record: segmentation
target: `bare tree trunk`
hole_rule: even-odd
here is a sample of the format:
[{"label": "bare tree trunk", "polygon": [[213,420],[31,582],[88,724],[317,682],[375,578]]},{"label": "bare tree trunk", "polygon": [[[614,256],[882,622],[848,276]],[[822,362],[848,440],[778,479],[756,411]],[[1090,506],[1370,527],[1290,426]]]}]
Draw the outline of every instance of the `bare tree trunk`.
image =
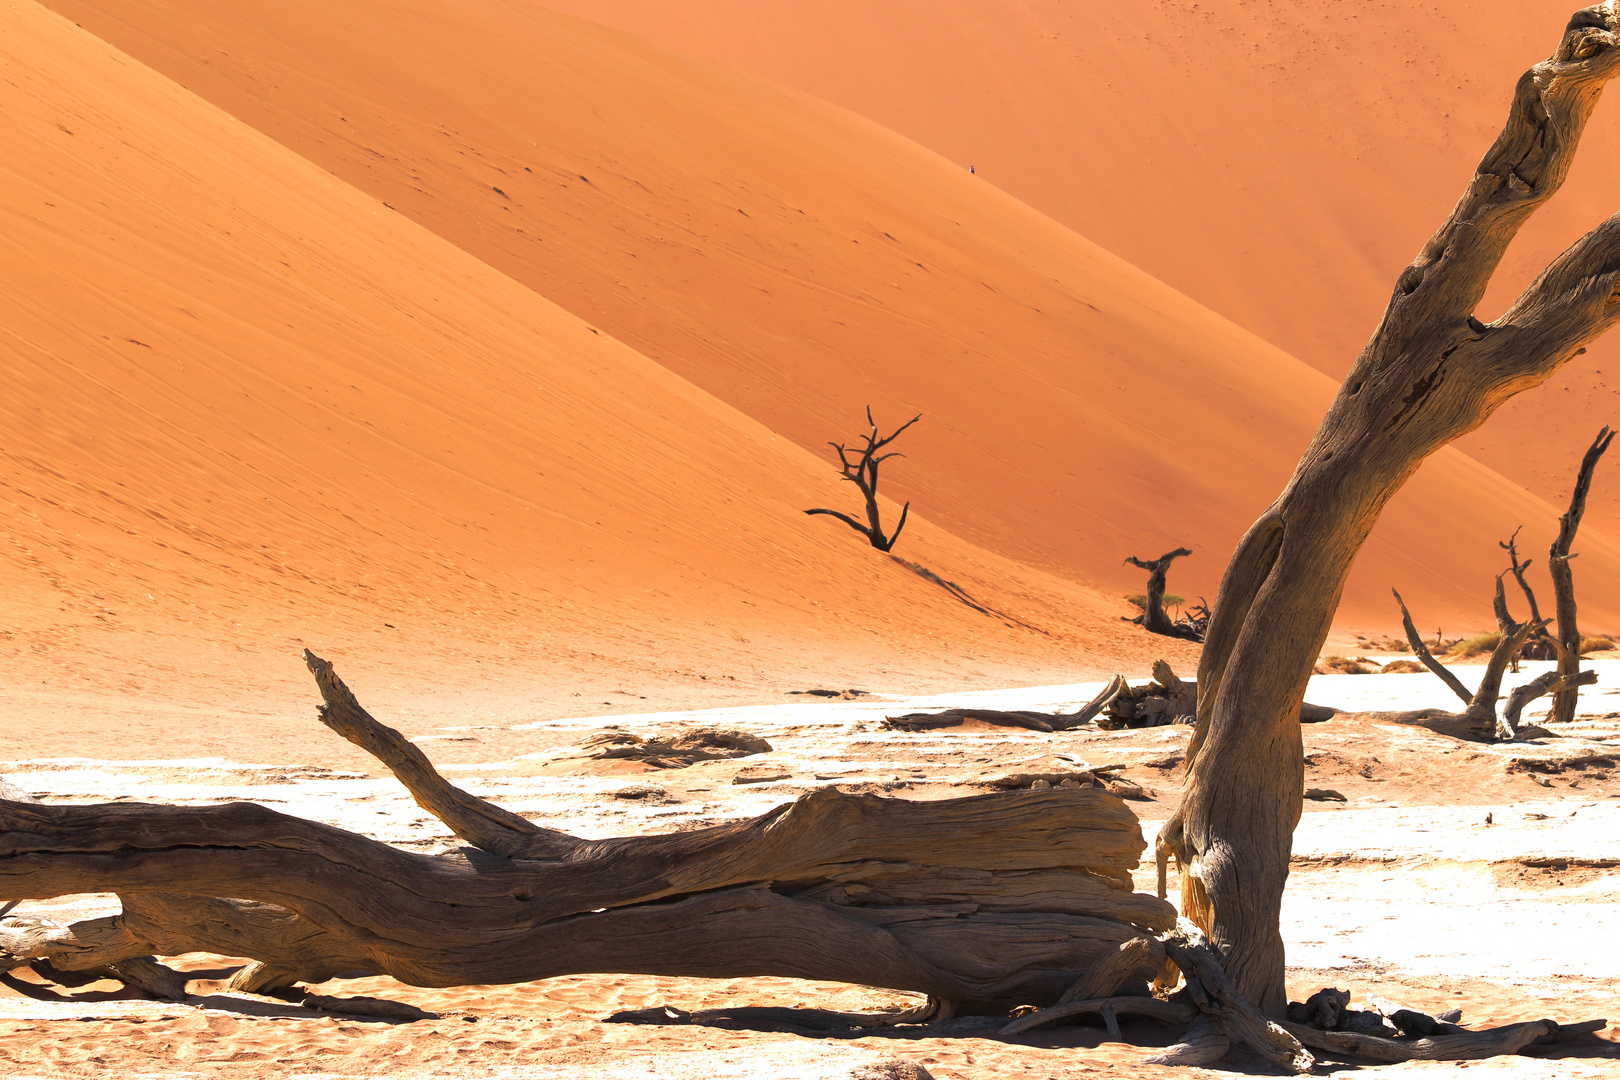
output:
[{"label": "bare tree trunk", "polygon": [[1126,942],[1142,938],[1135,977],[1150,978],[1164,963],[1163,947],[1145,933],[1173,926],[1175,910],[1156,897],[1133,892],[1129,875],[1144,845],[1137,819],[1120,799],[1096,788],[1019,791],[926,803],[819,790],[750,820],[676,834],[587,840],[537,826],[447,783],[413,744],[369,716],[324,660],[305,654],[324,696],[323,723],[385,762],[416,800],[473,847],[437,857],[406,852],[353,833],[256,806],[48,805],[0,800],[0,896],[24,899],[103,891],[120,894],[122,914],[63,927],[12,917],[0,930],[0,971],[44,959],[60,970],[96,969],[161,954],[207,951],[255,959],[233,985],[264,991],[364,968],[424,987],[518,982],[571,973],[610,972],[722,977],[770,974],[857,983],[926,993],[941,1002],[997,1011],[1022,1003],[1047,1004]]},{"label": "bare tree trunk", "polygon": [[1518,82],[1507,123],[1451,215],[1400,278],[1379,327],[1352,369],[1284,491],[1241,540],[1226,570],[1200,664],[1200,721],[1189,749],[1183,804],[1161,833],[1161,853],[1175,855],[1181,868],[1183,911],[1208,934],[1237,990],[1273,1018],[1285,1015],[1284,951],[1278,924],[1293,834],[1302,807],[1303,769],[1298,710],[1316,657],[1325,641],[1351,565],[1383,507],[1430,453],[1480,424],[1507,398],[1539,384],[1620,317],[1620,217],[1612,218],[1578,241],[1541,274],[1502,317],[1487,326],[1473,314],[1508,244],[1524,221],[1561,186],[1599,91],[1620,65],[1620,26],[1611,3],[1576,13],[1551,59],[1535,66]]},{"label": "bare tree trunk", "polygon": [[1142,625],[1150,632],[1166,636],[1187,637],[1169,618],[1164,608],[1163,598],[1166,592],[1168,568],[1175,559],[1193,554],[1188,548],[1178,548],[1154,560],[1142,560],[1132,556],[1125,560],[1126,564],[1150,571],[1146,592]]},{"label": "bare tree trunk", "polygon": [[1569,509],[1560,519],[1560,531],[1550,549],[1548,567],[1553,583],[1559,638],[1559,671],[1562,688],[1555,691],[1550,720],[1566,723],[1574,718],[1579,692],[1578,685],[1570,680],[1580,672],[1581,638],[1576,619],[1577,609],[1570,559],[1574,557],[1571,548],[1584,513],[1585,503],[1596,465],[1608,448],[1615,434],[1605,425],[1588,449],[1581,464]]}]

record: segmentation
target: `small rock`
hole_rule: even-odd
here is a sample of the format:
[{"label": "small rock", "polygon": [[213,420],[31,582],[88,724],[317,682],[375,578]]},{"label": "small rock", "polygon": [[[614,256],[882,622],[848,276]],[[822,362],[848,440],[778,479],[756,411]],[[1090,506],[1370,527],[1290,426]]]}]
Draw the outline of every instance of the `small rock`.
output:
[{"label": "small rock", "polygon": [[667,794],[666,790],[660,787],[649,785],[633,785],[612,791],[612,797],[619,799],[634,800],[665,797]]},{"label": "small rock", "polygon": [[1030,790],[1051,790],[1052,784],[1046,779],[1036,779],[1030,783]]},{"label": "small rock", "polygon": [[1306,788],[1304,795],[1305,800],[1348,802],[1346,796],[1334,789]]}]

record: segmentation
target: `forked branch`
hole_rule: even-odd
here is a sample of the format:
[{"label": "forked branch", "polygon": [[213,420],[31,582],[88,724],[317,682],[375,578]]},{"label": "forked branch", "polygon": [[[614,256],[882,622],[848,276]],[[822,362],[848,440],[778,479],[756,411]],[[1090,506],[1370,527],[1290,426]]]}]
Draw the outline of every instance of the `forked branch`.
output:
[{"label": "forked branch", "polygon": [[866,446],[852,449],[839,442],[830,442],[838,456],[843,479],[856,484],[864,498],[867,521],[864,525],[851,516],[836,510],[817,508],[804,511],[807,515],[828,515],[842,521],[866,537],[873,547],[885,552],[891,551],[905,525],[909,511],[909,501],[903,505],[899,519],[892,533],[884,534],[877,497],[880,465],[889,458],[905,456],[897,452],[879,453],[903,432],[922,418],[919,414],[886,436],[880,436],[868,405],[866,412],[869,430],[863,437]]}]

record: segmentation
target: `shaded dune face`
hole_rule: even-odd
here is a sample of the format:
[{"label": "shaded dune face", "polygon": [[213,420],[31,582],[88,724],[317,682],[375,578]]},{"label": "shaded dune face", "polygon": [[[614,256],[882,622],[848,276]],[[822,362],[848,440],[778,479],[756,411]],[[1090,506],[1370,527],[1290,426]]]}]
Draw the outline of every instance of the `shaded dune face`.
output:
[{"label": "shaded dune face", "polygon": [[[1373,329],[1395,278],[1450,209],[1499,129],[1516,76],[1547,55],[1577,2],[1446,1],[1431,5],[1256,4],[1227,0],[1168,6],[1148,0],[1083,5],[1059,0],[903,0],[877,5],[851,0],[791,0],[768,5],[726,0],[670,5],[651,0],[557,0],[547,4],[814,93],[907,135],[977,174],[1334,378],[1342,377]],[[1584,446],[1616,414],[1620,343],[1601,341],[1538,392],[1517,396],[1487,426],[1457,441],[1458,448],[1536,494],[1562,505]],[[1510,252],[1479,314],[1494,318],[1558,252],[1620,208],[1612,180],[1620,166],[1620,115],[1612,104],[1599,107],[1564,190],[1528,224]],[[1591,495],[1589,523],[1612,533],[1620,529],[1620,483],[1598,484]]]},{"label": "shaded dune face", "polygon": [[1044,636],[971,611],[936,586],[800,511],[849,498],[824,461],[44,8],[21,3],[4,14],[7,125],[0,134],[0,381],[0,422],[8,433],[0,463],[5,629],[0,655],[11,689],[46,685],[209,699],[248,685],[308,697],[296,650],[321,646],[407,680],[437,675],[466,686],[483,679],[475,663],[562,674],[616,666],[646,679],[686,682],[836,678],[853,656],[917,685],[1015,667],[1089,673],[1121,650],[1116,601],[971,546],[914,514],[908,550],[1048,629]]},{"label": "shaded dune face", "polygon": [[[924,413],[888,488],[949,531],[978,546],[1066,578],[1121,591],[1141,583],[1119,560],[1187,545],[1199,556],[1176,565],[1176,592],[1213,595],[1230,546],[1279,489],[1332,392],[1332,380],[1093,244],[930,150],[835,105],[524,3],[384,3],[250,5],[222,0],[56,0],[53,6],[171,78],[803,448],[850,435],[866,403],[884,423]],[[1347,589],[1342,619],[1365,627],[1392,623],[1388,587],[1397,583],[1425,618],[1485,625],[1499,539],[1524,523],[1527,537],[1552,535],[1555,508],[1461,454],[1439,453],[1388,510]],[[1582,540],[1585,593],[1599,622],[1620,564],[1612,544],[1594,527]],[[1188,200],[1205,200],[1208,188],[1188,178]],[[1116,213],[1115,236],[1142,217]]]}]

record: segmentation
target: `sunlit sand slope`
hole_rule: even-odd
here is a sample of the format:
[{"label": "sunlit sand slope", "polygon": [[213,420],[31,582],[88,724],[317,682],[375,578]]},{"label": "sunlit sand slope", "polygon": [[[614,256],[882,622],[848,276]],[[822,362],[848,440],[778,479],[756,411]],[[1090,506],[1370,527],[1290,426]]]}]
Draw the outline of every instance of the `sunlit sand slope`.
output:
[{"label": "sunlit sand slope", "polygon": [[296,655],[302,643],[341,659],[364,686],[433,678],[468,694],[501,672],[550,675],[566,700],[575,674],[636,691],[636,678],[723,696],[740,683],[777,688],[860,676],[915,687],[1110,666],[1115,655],[1152,659],[1113,601],[966,545],[915,514],[901,550],[1044,633],[972,610],[932,583],[876,553],[841,524],[800,514],[806,506],[850,504],[847,487],[816,457],[42,7],[22,2],[0,11],[5,124],[0,129],[0,474],[0,667],[7,693],[67,687],[87,693],[214,700],[236,687],[270,688],[302,715],[310,693]]},{"label": "sunlit sand slope", "polygon": [[[954,532],[989,548],[1113,590],[1141,585],[1120,560],[1188,545],[1198,554],[1176,568],[1177,591],[1212,596],[1230,546],[1280,487],[1331,393],[1331,381],[934,153],[871,122],[809,97],[528,4],[498,0],[248,4],[233,0],[55,0],[55,6],[212,101],[807,448],[852,434],[866,403],[886,425],[922,411],[892,489]],[[1553,509],[1457,454],[1442,454],[1392,507],[1349,587],[1346,617],[1388,625],[1394,583],[1436,620],[1485,622],[1497,541],[1522,521],[1536,546],[1551,538]],[[1617,582],[1615,550],[1594,530],[1584,544],[1583,571],[1598,586]],[[1602,589],[1590,593],[1594,617],[1607,617]]]},{"label": "sunlit sand slope", "polygon": [[[1501,125],[1516,76],[1549,53],[1578,0],[1444,0],[1431,4],[1296,3],[1030,0],[788,0],[764,5],[740,0],[553,0],[549,4],[817,94],[915,138],[1242,325],[1332,376],[1341,376],[1371,333],[1397,275],[1448,212]],[[1620,341],[1601,344],[1537,395],[1523,395],[1460,446],[1486,464],[1556,503],[1564,499],[1580,454],[1599,426],[1620,418]],[[1553,255],[1620,208],[1620,106],[1601,106],[1563,193],[1537,215],[1509,256],[1482,314],[1496,315]],[[1620,532],[1620,481],[1594,488],[1592,522]]]}]

